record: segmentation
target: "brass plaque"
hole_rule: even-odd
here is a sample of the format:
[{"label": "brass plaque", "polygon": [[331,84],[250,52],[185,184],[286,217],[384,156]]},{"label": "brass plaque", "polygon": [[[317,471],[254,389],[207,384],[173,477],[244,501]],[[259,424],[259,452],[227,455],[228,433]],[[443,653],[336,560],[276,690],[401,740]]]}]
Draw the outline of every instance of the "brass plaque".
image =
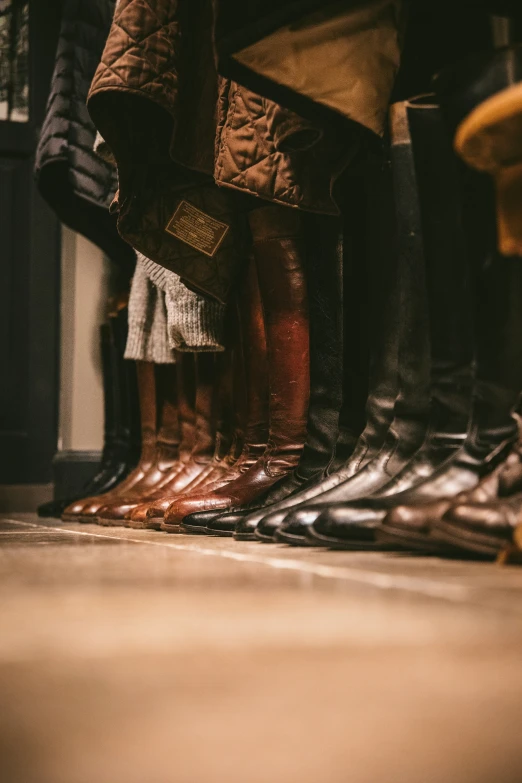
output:
[{"label": "brass plaque", "polygon": [[211,257],[215,254],[227,233],[229,229],[228,225],[203,212],[183,199],[180,203],[165,229],[169,233],[190,246]]}]

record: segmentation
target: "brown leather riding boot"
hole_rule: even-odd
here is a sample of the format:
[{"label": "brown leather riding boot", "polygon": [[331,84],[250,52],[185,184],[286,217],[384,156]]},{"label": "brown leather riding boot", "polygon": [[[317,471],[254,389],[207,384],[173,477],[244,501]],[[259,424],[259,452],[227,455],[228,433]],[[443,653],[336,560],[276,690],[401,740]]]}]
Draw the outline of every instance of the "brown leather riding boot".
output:
[{"label": "brown leather riding boot", "polygon": [[153,466],[155,458],[156,436],[156,392],[155,365],[149,362],[136,362],[141,430],[141,448],[140,459],[135,469],[129,474],[125,480],[112,490],[101,495],[88,497],[70,504],[63,512],[62,519],[75,521],[92,522],[100,509],[104,504],[129,491],[140,482]]},{"label": "brown leather riding boot", "polygon": [[160,489],[155,490],[146,503],[142,503],[126,515],[125,524],[129,524],[130,516],[142,508],[148,508],[154,502],[164,497],[169,491],[170,484],[174,482],[190,460],[195,440],[196,415],[195,406],[196,383],[195,378],[195,363],[194,354],[190,353],[176,353],[178,407],[181,438],[179,450],[179,464],[172,472],[169,480],[162,484]]},{"label": "brown leather riding boot", "polygon": [[[238,326],[234,356],[234,371],[233,398],[236,421],[236,433],[228,461],[230,465],[229,469],[221,478],[209,485],[195,489],[190,493],[191,503],[199,508],[213,492],[247,472],[255,464],[265,451],[268,438],[268,372],[265,327],[255,263],[252,259],[248,269],[246,278],[240,289],[238,297]],[[187,492],[181,495],[166,497],[159,503],[153,504],[148,512],[145,526],[159,529],[162,523],[165,510],[175,501],[187,497]],[[238,458],[236,448],[242,445]]]},{"label": "brown leather riding boot", "polygon": [[175,364],[155,365],[156,383],[157,429],[154,464],[142,479],[129,490],[122,493],[99,509],[97,516],[98,523],[104,525],[120,524],[130,507],[134,507],[148,498],[150,494],[156,491],[169,482],[183,470],[184,466],[180,459],[180,442],[181,438],[177,388],[177,368]]},{"label": "brown leather riding boot", "polygon": [[[218,396],[218,420],[215,450],[213,458],[201,473],[181,491],[184,495],[188,492],[200,490],[209,484],[214,483],[230,470],[239,457],[242,443],[242,434],[234,424],[237,418],[237,413],[233,411],[233,404],[234,396],[232,388],[234,371],[233,352],[229,350],[216,356],[219,383]],[[169,483],[155,492],[153,498],[142,504],[126,515],[125,525],[133,528],[156,527],[147,524],[147,513],[150,508],[163,504],[165,508],[172,502],[174,496]]]},{"label": "brown leather riding boot", "polygon": [[142,481],[137,492],[132,493],[118,504],[113,504],[100,510],[97,520],[102,524],[119,523],[141,504],[162,495],[164,491],[179,491],[189,484],[206,469],[214,454],[216,435],[216,405],[217,397],[215,375],[215,354],[200,354],[195,357],[196,367],[196,422],[194,443],[190,458],[183,463],[178,460],[176,465],[172,464],[165,469],[164,443],[158,444],[158,461],[154,468]]},{"label": "brown leather riding boot", "polygon": [[263,456],[239,477],[204,497],[193,496],[177,500],[166,510],[162,529],[172,532],[179,532],[179,526],[184,517],[196,512],[238,508],[254,500],[271,486],[282,476],[290,472],[298,462],[306,435],[306,421],[310,388],[308,308],[300,223],[305,218],[297,212],[281,207],[268,206],[253,211],[249,217],[253,240],[253,247],[266,330],[269,387],[269,440]]}]

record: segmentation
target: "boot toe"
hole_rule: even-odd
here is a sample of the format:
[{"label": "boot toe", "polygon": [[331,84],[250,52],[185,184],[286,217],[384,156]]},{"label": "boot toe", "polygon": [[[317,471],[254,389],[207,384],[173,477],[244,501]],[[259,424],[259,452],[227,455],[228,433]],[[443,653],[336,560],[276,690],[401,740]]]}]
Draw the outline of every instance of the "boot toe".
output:
[{"label": "boot toe", "polygon": [[244,517],[244,513],[240,511],[223,514],[219,514],[215,516],[209,522],[206,529],[210,534],[222,536],[232,536]]},{"label": "boot toe", "polygon": [[202,512],[213,512],[217,514],[221,513],[227,509],[230,505],[230,498],[214,496],[207,494],[178,499],[171,503],[165,512],[164,517],[164,526],[179,526],[183,521],[187,517],[193,513]]},{"label": "boot toe", "polygon": [[296,509],[285,516],[284,520],[278,529],[275,540],[293,545],[307,545],[309,542],[307,536],[307,529],[313,524],[323,510],[319,507],[309,507]]},{"label": "boot toe", "polygon": [[384,516],[384,512],[369,508],[354,508],[347,505],[329,507],[322,511],[315,521],[307,530],[307,536],[319,544],[330,546],[341,546],[349,548],[358,547],[366,548],[375,546],[375,530]]},{"label": "boot toe", "polygon": [[[63,512],[65,507],[65,501],[53,500],[38,506],[37,511],[38,516],[42,518],[60,518]],[[70,506],[76,504],[68,504]]]},{"label": "boot toe", "polygon": [[84,513],[84,508],[89,505],[89,498],[86,499],[78,500],[66,506],[61,515],[63,519],[74,518],[80,516]]},{"label": "boot toe", "polygon": [[127,523],[129,527],[140,529],[141,528],[146,528],[150,525],[147,524],[148,520],[148,514],[151,507],[151,503],[144,503],[133,509],[127,516]]},{"label": "boot toe", "polygon": [[205,494],[195,495],[180,498],[171,503],[165,512],[164,519],[166,524],[180,524],[184,518],[200,511],[207,511],[215,509],[222,509],[226,508],[226,503],[222,500],[217,499],[206,493]]},{"label": "boot toe", "polygon": [[92,499],[83,506],[82,510],[77,517],[78,521],[83,521],[88,522],[93,520],[97,516],[100,509],[105,507],[105,503],[101,500],[92,500]]},{"label": "boot toe", "polygon": [[388,512],[383,521],[382,527],[391,528],[398,528],[402,530],[429,535],[432,526],[437,520],[441,518],[451,505],[451,501],[446,499],[437,502],[413,506],[398,506]]},{"label": "boot toe", "polygon": [[288,510],[282,510],[280,511],[271,513],[261,518],[257,524],[255,532],[255,537],[262,541],[273,542],[275,539],[275,535],[284,521]]},{"label": "boot toe", "polygon": [[249,515],[238,513],[236,523],[234,529],[234,537],[238,540],[254,540],[256,537],[256,532],[259,522],[259,513]]},{"label": "boot toe", "polygon": [[200,511],[190,514],[183,519],[181,526],[182,532],[186,532],[198,534],[205,534],[208,532],[207,528],[210,523],[218,517],[220,516],[220,512],[215,510],[210,511]]},{"label": "boot toe", "polygon": [[163,518],[166,510],[170,506],[172,502],[172,498],[166,498],[160,501],[156,501],[152,503],[147,505],[147,519],[159,518]]},{"label": "boot toe", "polygon": [[114,525],[124,525],[124,521],[127,514],[131,513],[139,504],[136,502],[133,503],[123,501],[119,503],[103,506],[98,511],[97,518],[98,524],[109,526]]}]

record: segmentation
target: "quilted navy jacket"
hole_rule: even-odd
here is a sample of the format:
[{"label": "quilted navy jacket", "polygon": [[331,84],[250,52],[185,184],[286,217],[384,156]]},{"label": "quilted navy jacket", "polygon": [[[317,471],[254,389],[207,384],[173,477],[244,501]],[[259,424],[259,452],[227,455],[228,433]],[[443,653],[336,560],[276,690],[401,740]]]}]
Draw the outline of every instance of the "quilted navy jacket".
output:
[{"label": "quilted navy jacket", "polygon": [[61,27],[45,120],[42,127],[36,154],[35,174],[39,190],[63,223],[82,234],[97,245],[112,259],[130,272],[134,265],[135,256],[131,248],[119,237],[114,219],[107,211],[117,187],[116,173],[113,166],[99,158],[93,151],[95,129],[86,107],[87,94],[107,38],[115,7],[115,0],[64,0]]}]

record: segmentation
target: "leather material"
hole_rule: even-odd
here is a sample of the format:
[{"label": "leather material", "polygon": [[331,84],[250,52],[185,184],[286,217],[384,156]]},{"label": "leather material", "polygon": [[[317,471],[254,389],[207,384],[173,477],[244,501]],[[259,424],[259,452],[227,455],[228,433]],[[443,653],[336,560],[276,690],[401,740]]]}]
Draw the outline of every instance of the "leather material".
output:
[{"label": "leather material", "polygon": [[[132,482],[125,482],[108,495],[91,499],[90,507],[85,507],[80,518],[92,519],[105,504],[113,502],[135,491],[150,471],[154,469],[157,455],[156,450],[157,440],[156,433],[158,414],[156,383],[156,366],[150,363],[138,363],[140,373],[147,373],[148,383],[140,383],[140,415],[142,419],[144,449],[139,467],[132,477]],[[177,391],[177,400],[179,423],[179,433],[181,440],[179,446],[179,460],[174,463],[165,478],[166,482],[178,474],[190,457],[194,443],[196,418],[195,411],[195,370],[194,359],[191,354],[178,354],[175,372]],[[176,428],[174,410],[170,418]],[[169,393],[174,394],[173,388]]]},{"label": "leather material", "polygon": [[512,544],[514,531],[520,524],[522,513],[522,493],[518,493],[509,498],[498,499],[487,503],[460,502],[449,509],[442,518],[434,522],[430,532],[431,539],[436,542],[467,553],[495,557]]},{"label": "leather material", "polygon": [[462,504],[484,505],[488,504],[499,496],[504,475],[517,469],[521,471],[520,441],[508,456],[506,460],[480,481],[472,490],[459,493],[455,498],[444,498],[415,506],[398,506],[388,512],[382,523],[375,533],[377,539],[391,543],[400,548],[427,551],[438,551],[440,547],[434,541],[431,534],[433,526],[442,519],[447,511]]},{"label": "leather material", "polygon": [[127,492],[140,482],[152,467],[155,457],[156,427],[156,400],[154,364],[146,362],[137,362],[136,367],[140,405],[141,437],[141,450],[140,461],[134,470],[113,490],[107,493],[81,500],[70,505],[63,512],[62,518],[67,519],[91,521],[100,507],[121,492]]},{"label": "leather material", "polygon": [[195,356],[196,373],[195,426],[193,446],[190,457],[185,463],[180,460],[180,446],[179,437],[181,432],[177,400],[176,365],[158,365],[156,369],[158,386],[159,427],[156,444],[156,462],[146,476],[125,495],[120,494],[115,501],[100,508],[97,515],[98,524],[108,524],[122,520],[141,504],[157,496],[157,492],[166,489],[174,494],[180,492],[206,470],[213,457],[216,445],[217,404],[218,398],[215,376],[216,362],[215,355],[202,353]]},{"label": "leather material", "polygon": [[268,367],[269,436],[266,448],[261,458],[226,487],[207,496],[175,501],[165,514],[164,529],[178,525],[187,514],[200,510],[221,509],[245,505],[261,495],[298,464],[306,436],[306,419],[308,410],[310,378],[309,365],[309,322],[307,292],[304,264],[305,254],[301,227],[304,217],[282,208],[270,206],[254,210],[249,215],[253,241],[253,251],[265,324]]},{"label": "leather material", "polygon": [[[431,375],[430,391],[431,407],[429,427],[422,447],[397,475],[365,498],[340,507],[318,509],[316,528],[325,533],[329,517],[342,527],[348,538],[357,536],[354,531],[359,529],[362,541],[367,539],[366,528],[375,527],[394,503],[394,499],[419,484],[424,485],[462,446],[467,432],[471,398],[473,345],[469,263],[462,225],[457,163],[438,107],[433,101],[433,95],[423,97],[392,106],[393,142],[401,151],[395,162],[399,184],[409,172],[415,201],[409,213],[412,231],[417,221],[417,232],[421,239],[416,251],[418,267],[424,264],[428,307]],[[292,541],[299,532],[294,519],[291,531]],[[268,531],[260,529],[257,535],[267,537]],[[352,500],[350,497],[339,497],[338,501]],[[333,497],[324,497],[325,502],[334,501]],[[284,540],[285,528],[278,539]],[[415,264],[415,251],[411,257]]]},{"label": "leather material", "polygon": [[[178,490],[178,494],[184,497],[189,494],[203,490],[210,492],[223,486],[226,482],[235,478],[238,473],[236,466],[241,454],[241,443],[242,435],[237,430],[227,455],[222,453],[228,441],[228,434],[218,438],[213,459],[194,479],[183,488]],[[128,527],[159,529],[162,516],[175,497],[173,493],[173,483],[167,483],[154,492],[145,503],[141,504],[126,514],[126,523]]]},{"label": "leather material", "polygon": [[306,536],[311,540],[339,544],[356,540],[359,534],[363,540],[368,539],[368,529],[374,531],[385,517],[388,510],[398,505],[407,505],[420,504],[452,497],[475,488],[481,477],[488,469],[492,470],[497,462],[506,452],[512,444],[508,441],[502,444],[504,452],[499,449],[490,460],[489,455],[483,460],[477,459],[473,462],[464,449],[446,464],[442,465],[428,480],[411,489],[386,498],[372,500],[368,499],[352,505],[325,507],[320,515],[306,531]]}]

